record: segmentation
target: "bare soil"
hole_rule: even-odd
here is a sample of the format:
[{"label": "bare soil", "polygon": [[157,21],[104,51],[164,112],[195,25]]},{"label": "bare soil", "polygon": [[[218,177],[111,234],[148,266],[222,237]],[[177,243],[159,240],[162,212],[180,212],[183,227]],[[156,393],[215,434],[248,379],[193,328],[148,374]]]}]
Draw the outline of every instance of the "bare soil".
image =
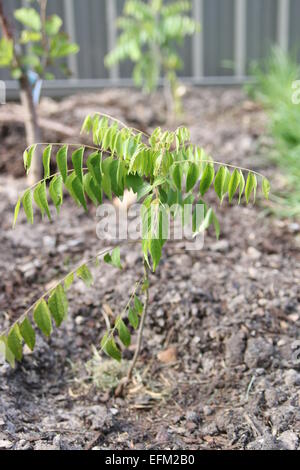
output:
[{"label": "bare soil", "polygon": [[[94,384],[85,366],[92,356],[92,345],[98,346],[105,327],[102,311],[109,305],[115,315],[125,307],[133,284],[142,275],[140,250],[131,246],[122,248],[123,272],[104,265],[93,269],[96,285],[88,290],[77,280],[69,293],[70,319],[47,340],[39,335],[35,353],[28,353],[14,371],[7,365],[0,365],[0,448],[29,449],[297,449],[300,442],[300,336],[300,228],[296,222],[265,217],[260,199],[257,206],[239,207],[225,205],[217,209],[222,228],[221,240],[217,243],[212,232],[206,235],[204,250],[186,251],[184,242],[166,244],[160,269],[151,278],[149,313],[142,352],[133,383],[125,398],[116,398],[112,390],[103,390]],[[11,230],[13,208],[18,196],[26,188],[22,167],[22,152],[25,144],[22,126],[8,123],[0,127],[0,227],[0,330],[6,328],[53,283],[80,261],[101,250],[105,243],[97,238],[94,208],[87,216],[67,199],[60,216],[51,223],[41,221],[37,215],[35,227],[28,226],[22,214],[16,230]],[[261,170],[271,177],[274,185],[280,176],[260,155],[261,146],[265,141],[266,119],[263,112],[237,89],[188,89],[185,98],[185,123],[191,127],[193,141],[201,145],[217,159]],[[59,103],[44,98],[40,114],[78,130],[86,113],[94,111],[106,112],[142,129],[151,129],[159,120],[161,105],[159,95],[154,99],[154,112],[145,97],[131,90],[108,90],[95,94],[68,98]],[[62,141],[64,136],[45,131],[45,141]],[[134,355],[132,347],[125,355],[128,360]],[[5,114],[11,105],[5,105],[0,111]]]}]

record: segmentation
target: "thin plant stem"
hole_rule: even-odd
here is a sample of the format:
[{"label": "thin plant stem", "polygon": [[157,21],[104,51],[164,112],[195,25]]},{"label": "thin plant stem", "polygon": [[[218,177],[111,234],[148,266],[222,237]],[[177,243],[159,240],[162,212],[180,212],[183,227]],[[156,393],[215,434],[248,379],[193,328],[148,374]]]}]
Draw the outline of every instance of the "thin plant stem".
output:
[{"label": "thin plant stem", "polygon": [[149,268],[146,261],[144,261],[144,273],[145,295],[145,301],[141,318],[140,327],[139,327],[137,344],[133,359],[128,371],[127,376],[127,380],[130,381],[132,377],[132,374],[137,362],[141,348],[145,323],[147,315],[149,300]]}]

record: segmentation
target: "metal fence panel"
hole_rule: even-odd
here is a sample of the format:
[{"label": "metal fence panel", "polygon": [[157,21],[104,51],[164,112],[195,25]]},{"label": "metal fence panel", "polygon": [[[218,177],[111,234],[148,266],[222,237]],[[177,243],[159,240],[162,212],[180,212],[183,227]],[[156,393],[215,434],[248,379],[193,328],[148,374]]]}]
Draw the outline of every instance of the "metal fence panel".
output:
[{"label": "metal fence panel", "polygon": [[[300,0],[191,0],[193,6],[192,15],[202,22],[202,31],[193,38],[188,38],[181,49],[181,54],[184,61],[184,68],[179,75],[196,83],[236,83],[243,80],[249,72],[250,64],[267,56],[272,44],[279,43],[284,50],[297,51],[300,61],[300,29],[298,23],[300,16]],[[64,28],[80,46],[80,53],[67,59],[67,63],[73,74],[72,80],[64,78],[61,72],[57,71],[57,80],[46,84],[45,88],[55,90],[59,93],[78,88],[86,88],[115,84],[128,84],[133,65],[128,62],[109,70],[104,65],[104,57],[116,42],[118,32],[115,21],[122,12],[125,0],[50,0],[48,4],[50,13],[56,12],[64,18]],[[26,3],[26,0],[4,0],[4,6],[11,18],[14,8]],[[9,74],[0,68],[0,79],[9,80]],[[16,83],[8,81],[8,88],[16,89]]]},{"label": "metal fence panel", "polygon": [[253,61],[259,60],[265,57],[269,54],[271,45],[277,42],[277,12],[278,2],[271,0],[252,0],[247,2],[247,59],[248,73],[249,71],[249,67]]},{"label": "metal fence panel", "polygon": [[300,61],[300,29],[299,25],[300,17],[300,1],[298,0],[290,0],[290,13],[289,18],[290,22],[289,27],[290,25],[290,40],[289,47],[293,54],[294,53],[298,58],[299,63]]}]

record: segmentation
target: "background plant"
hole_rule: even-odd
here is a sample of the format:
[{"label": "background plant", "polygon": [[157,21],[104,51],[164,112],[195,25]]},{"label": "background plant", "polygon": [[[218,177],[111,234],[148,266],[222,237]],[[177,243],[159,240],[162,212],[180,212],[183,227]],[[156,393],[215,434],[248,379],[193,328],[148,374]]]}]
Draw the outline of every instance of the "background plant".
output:
[{"label": "background plant", "polygon": [[[65,188],[77,205],[88,211],[88,200],[98,207],[105,197],[111,200],[114,196],[122,198],[126,189],[133,190],[144,209],[141,216],[143,235],[139,242],[142,250],[144,274],[134,285],[128,302],[112,325],[107,318],[107,330],[101,341],[101,350],[114,359],[120,362],[123,348],[131,344],[131,331],[138,329],[138,340],[134,356],[126,380],[130,379],[140,351],[149,300],[149,272],[157,270],[167,238],[162,229],[162,214],[171,212],[173,219],[177,216],[171,209],[175,204],[182,209],[188,204],[192,206],[193,234],[198,234],[213,226],[218,238],[220,234],[220,226],[214,210],[205,202],[206,193],[211,189],[222,203],[227,196],[229,201],[239,203],[244,195],[247,204],[256,197],[258,173],[214,161],[199,147],[190,143],[190,134],[188,129],[181,127],[172,132],[155,129],[150,136],[125,126],[117,120],[98,114],[86,117],[82,130],[93,136],[93,146],[44,144],[43,156],[44,178],[25,191],[16,204],[14,219],[15,226],[22,205],[29,223],[34,224],[33,201],[43,215],[51,219],[50,199],[58,214],[63,203],[63,188]],[[76,276],[89,287],[94,283],[89,264],[102,261],[122,270],[120,246],[112,246],[101,251],[75,268],[40,298],[6,331],[0,337],[0,346],[7,361],[13,366],[16,358],[20,362],[24,342],[32,351],[35,346],[35,330],[32,325],[32,319],[45,336],[50,336],[53,330],[52,319],[58,328],[66,318],[68,309],[67,293]],[[36,144],[24,151],[24,168],[29,171],[36,154]],[[55,154],[58,171],[50,175],[50,157]],[[269,180],[262,178],[262,189],[268,199],[270,189]],[[197,204],[203,204],[204,216],[199,220],[195,217]],[[71,151],[72,166],[68,167],[68,155]]]},{"label": "background plant", "polygon": [[106,64],[110,67],[129,58],[134,63],[133,78],[137,86],[142,87],[148,94],[158,88],[160,76],[164,77],[165,89],[165,94],[168,116],[173,116],[174,112],[179,115],[181,108],[181,101],[178,91],[178,85],[176,72],[183,67],[183,63],[178,53],[178,46],[182,45],[186,36],[192,35],[199,29],[199,25],[188,15],[191,9],[191,1],[181,0],[168,3],[161,0],[150,0],[146,3],[141,0],[126,0],[123,16],[118,21],[118,26],[121,31],[116,48],[106,56]]},{"label": "background plant", "polygon": [[[47,16],[47,0],[30,0],[31,5],[14,10],[14,19],[22,26],[20,30],[12,26],[11,19],[5,15],[2,0],[0,0],[0,23],[2,35],[0,42],[0,67],[9,69],[12,77],[19,81],[21,102],[24,108],[27,145],[31,145],[35,142],[41,142],[41,130],[39,126],[36,108],[36,101],[33,96],[34,83],[39,79],[46,80],[54,78],[53,67],[58,66],[64,73],[68,73],[67,66],[60,60],[79,51],[79,47],[70,41],[67,35],[61,31],[62,25],[62,19],[57,15]],[[32,181],[38,181],[42,175],[42,170],[39,159],[35,159],[31,174]]]},{"label": "background plant", "polygon": [[279,166],[282,175],[285,177],[282,186],[278,194],[273,194],[272,199],[276,202],[275,209],[276,213],[283,216],[300,216],[300,190],[299,186],[300,176],[300,104],[294,104],[292,98],[295,91],[293,87],[293,83],[300,78],[300,67],[294,59],[283,52],[278,48],[275,48],[270,57],[261,67],[257,66],[254,69],[254,75],[256,79],[256,83],[248,87],[248,91],[252,97],[260,102],[265,108],[269,118],[271,136],[273,137],[274,145],[273,151],[268,153],[268,157]]}]

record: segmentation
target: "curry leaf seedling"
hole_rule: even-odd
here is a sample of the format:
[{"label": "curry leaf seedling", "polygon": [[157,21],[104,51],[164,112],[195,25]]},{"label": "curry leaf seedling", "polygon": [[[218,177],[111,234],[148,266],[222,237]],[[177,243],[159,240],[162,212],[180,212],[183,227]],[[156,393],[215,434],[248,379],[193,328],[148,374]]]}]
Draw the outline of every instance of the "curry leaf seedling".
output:
[{"label": "curry leaf seedling", "polygon": [[[24,109],[27,145],[31,145],[35,142],[41,142],[41,132],[38,121],[36,107],[39,95],[40,80],[50,80],[54,78],[53,67],[58,66],[63,73],[70,74],[63,59],[70,55],[78,53],[79,47],[70,41],[67,34],[61,31],[63,21],[56,13],[47,17],[47,0],[31,0],[30,5],[14,10],[14,18],[19,27],[13,29],[10,19],[6,16],[1,0],[0,1],[0,25],[2,36],[0,40],[0,68],[5,68],[9,70],[12,78],[19,81],[21,101]],[[31,181],[38,181],[42,175],[40,162],[38,158],[32,164]],[[30,162],[31,156],[28,152],[27,157]]]},{"label": "curry leaf seedling", "polygon": [[[149,299],[149,270],[155,272],[159,264],[168,235],[162,228],[163,214],[167,212],[168,232],[172,220],[180,214],[180,221],[184,224],[183,210],[188,203],[192,209],[192,224],[194,236],[213,226],[218,237],[221,230],[215,213],[204,200],[208,190],[214,191],[221,203],[227,196],[230,201],[240,202],[244,195],[247,203],[256,195],[258,173],[241,168],[216,162],[199,147],[190,143],[190,134],[188,129],[181,127],[172,132],[155,129],[150,136],[126,126],[110,117],[96,114],[86,118],[83,125],[83,131],[93,136],[93,146],[43,144],[44,179],[27,189],[17,202],[14,217],[15,226],[22,205],[30,225],[34,222],[34,202],[41,214],[51,218],[50,200],[58,213],[63,203],[64,188],[79,207],[87,211],[91,203],[97,206],[101,205],[105,198],[123,197],[125,190],[133,190],[142,205],[141,217],[142,233],[140,242],[144,274],[134,285],[128,303],[112,324],[106,318],[107,330],[101,339],[101,350],[117,361],[121,361],[122,349],[131,346],[131,332],[138,329],[138,337],[134,357],[128,372],[129,380],[135,366],[141,346]],[[33,322],[47,338],[53,331],[53,321],[58,328],[67,317],[68,305],[67,293],[77,276],[89,289],[93,284],[93,276],[90,269],[90,264],[101,259],[117,269],[122,269],[120,246],[114,246],[105,249],[80,265],[76,267],[40,298],[6,331],[0,337],[0,348],[11,365],[22,359],[23,342],[33,351],[35,344],[35,330]],[[25,167],[28,172],[31,164],[36,155],[36,145],[25,150]],[[51,152],[55,154],[58,169],[57,173],[50,174],[48,162]],[[268,199],[270,188],[269,182],[262,176],[262,189],[264,196]],[[198,203],[205,209],[200,221],[195,215]],[[70,155],[72,166],[67,162]]]},{"label": "curry leaf seedling", "polygon": [[111,67],[127,59],[134,63],[133,78],[136,85],[143,88],[148,93],[157,89],[160,77],[164,77],[165,98],[168,117],[181,113],[181,101],[176,72],[183,67],[183,63],[178,53],[178,46],[182,45],[186,36],[191,36],[201,28],[189,15],[191,5],[190,1],[181,0],[170,3],[162,0],[149,0],[147,4],[141,0],[126,0],[123,16],[118,21],[118,26],[121,31],[116,48],[110,52],[106,58],[106,65]]}]

